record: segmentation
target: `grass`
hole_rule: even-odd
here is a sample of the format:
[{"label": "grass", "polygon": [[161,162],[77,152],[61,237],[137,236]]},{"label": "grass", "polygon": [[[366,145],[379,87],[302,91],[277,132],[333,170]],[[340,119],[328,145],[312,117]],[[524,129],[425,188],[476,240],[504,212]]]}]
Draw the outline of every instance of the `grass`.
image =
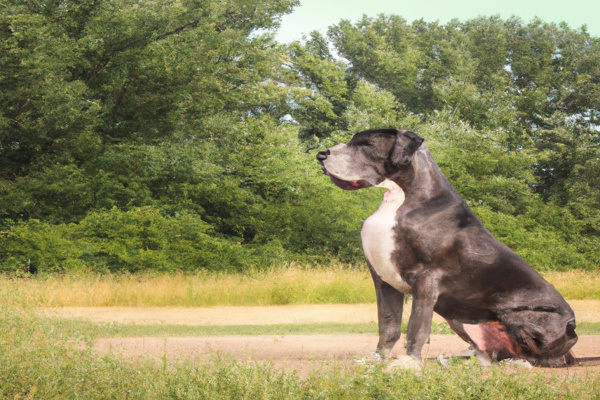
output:
[{"label": "grass", "polygon": [[[91,350],[95,339],[101,336],[172,336],[210,334],[269,334],[275,330],[277,334],[320,333],[376,332],[375,324],[228,327],[151,326],[98,324],[85,321],[43,317],[37,313],[38,306],[198,306],[373,302],[372,284],[366,272],[343,268],[327,270],[294,267],[279,271],[275,270],[237,275],[102,276],[82,277],[40,277],[28,280],[0,278],[0,399],[107,399],[145,398],[160,399],[359,399],[382,398],[462,399],[597,399],[600,392],[600,371],[589,371],[575,374],[535,372],[499,364],[484,369],[476,362],[452,362],[447,369],[436,363],[427,364],[422,374],[402,370],[391,374],[383,371],[381,366],[362,366],[344,367],[335,363],[318,366],[306,377],[278,370],[269,364],[245,363],[217,356],[211,361],[201,359],[171,362],[165,357],[162,363],[126,360],[113,355],[99,356]],[[559,291],[579,298],[598,298],[598,276],[590,272],[547,275],[549,280],[572,282]],[[600,332],[599,324],[578,324],[578,334],[583,325]]]},{"label": "grass", "polygon": [[[161,324],[147,325],[111,323],[95,323],[81,319],[56,318],[58,324],[71,327],[78,326],[80,330],[86,330],[102,337],[161,337],[194,336],[241,336],[264,335],[287,335],[348,334],[371,334],[376,335],[378,331],[377,323],[326,323],[292,324],[254,325],[229,325],[211,326],[169,325]],[[436,334],[452,334],[453,332],[446,323],[432,323],[432,332]],[[406,332],[406,326],[403,322],[401,331]]]},{"label": "grass", "polygon": [[591,371],[579,374],[541,373],[500,364],[485,368],[473,361],[452,361],[447,369],[434,362],[427,363],[422,373],[402,370],[390,374],[383,371],[381,366],[362,366],[344,367],[334,363],[319,366],[306,377],[278,370],[268,364],[246,363],[216,356],[210,361],[201,359],[171,362],[166,359],[158,363],[140,361],[132,362],[111,355],[99,356],[90,349],[97,332],[89,325],[41,317],[26,308],[0,307],[0,398],[13,399],[70,399],[74,398],[97,399],[116,399],[139,398],[166,399],[358,399],[385,398],[461,399],[595,399],[600,391],[600,373]]},{"label": "grass", "polygon": [[593,271],[583,271],[575,270],[564,272],[547,272],[542,274],[566,299],[573,300],[583,300],[590,299],[600,300],[600,269]]},{"label": "grass", "polygon": [[[225,306],[252,306],[298,304],[345,304],[374,303],[375,295],[370,276],[366,269],[358,269],[341,266],[334,268],[305,268],[296,265],[286,268],[252,271],[241,274],[210,273],[158,275],[101,275],[79,276],[50,276],[25,279],[12,279],[0,276],[0,304],[14,302],[13,295],[8,296],[3,288],[12,287],[18,290],[21,300],[43,307],[81,306],[85,307],[104,306],[130,306],[137,307],[164,306],[203,307],[220,305]],[[571,271],[567,272],[548,272],[543,274],[568,300],[600,299],[600,272]]]},{"label": "grass", "polygon": [[577,328],[576,330],[579,335],[585,334],[586,335],[600,335],[600,323],[594,322],[578,322],[577,324]]},{"label": "grass", "polygon": [[[213,273],[200,273],[192,275],[179,274],[149,275],[109,275],[37,277],[25,280],[13,280],[6,278],[0,278],[0,286],[17,286],[23,295],[40,306],[49,307],[76,306],[140,306],[227,306],[252,305],[252,306],[298,304],[353,303],[369,303],[374,301],[375,295],[371,279],[367,271],[343,267],[324,269],[318,268],[312,269],[293,266],[288,268],[259,271],[251,271],[241,274]],[[0,302],[2,294],[0,290]]]},{"label": "grass", "polygon": [[[96,323],[81,319],[55,318],[57,324],[68,327],[87,331],[96,336],[105,338],[112,337],[173,337],[196,336],[246,336],[269,335],[317,335],[322,334],[326,335],[343,334],[368,334],[377,335],[378,329],[376,322],[366,323],[320,323],[298,324],[248,325],[227,325],[209,326],[187,325],[153,324]],[[580,322],[577,326],[577,334],[582,335],[600,335],[600,323]],[[447,323],[439,323],[433,322],[431,333],[436,334],[455,334]],[[404,322],[401,329],[404,335],[407,327]]]},{"label": "grass", "polygon": [[244,336],[267,335],[287,335],[348,334],[377,334],[377,323],[340,324],[332,323],[318,323],[314,324],[238,325],[212,326],[166,325],[143,325],[121,324],[106,324],[100,327],[103,337],[165,337],[188,336]]}]

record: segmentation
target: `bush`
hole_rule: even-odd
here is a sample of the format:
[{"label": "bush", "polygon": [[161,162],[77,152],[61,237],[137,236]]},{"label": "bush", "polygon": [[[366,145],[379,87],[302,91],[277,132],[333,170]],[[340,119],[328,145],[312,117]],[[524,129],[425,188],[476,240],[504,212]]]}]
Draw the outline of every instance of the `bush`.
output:
[{"label": "bush", "polygon": [[143,270],[160,271],[185,271],[201,269],[224,271],[236,271],[249,264],[251,260],[243,247],[232,241],[212,235],[210,226],[197,215],[184,212],[171,216],[163,216],[159,210],[151,207],[143,207],[125,211],[115,209],[91,213],[78,224],[64,224],[54,225],[34,220],[17,225],[0,239],[4,255],[0,271],[11,272],[33,268],[45,272],[60,272],[82,270],[97,272],[134,272]]}]

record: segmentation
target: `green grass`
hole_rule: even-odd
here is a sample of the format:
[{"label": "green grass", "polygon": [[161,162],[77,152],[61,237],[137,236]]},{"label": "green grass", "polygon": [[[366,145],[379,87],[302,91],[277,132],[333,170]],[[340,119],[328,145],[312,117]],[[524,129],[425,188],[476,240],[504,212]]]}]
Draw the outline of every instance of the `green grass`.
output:
[{"label": "green grass", "polygon": [[278,370],[268,364],[244,363],[216,356],[211,360],[195,359],[172,363],[165,358],[162,362],[128,361],[111,355],[100,356],[92,352],[91,345],[98,331],[91,324],[40,317],[29,309],[2,306],[0,313],[0,398],[7,399],[162,399],[363,399],[381,398],[462,399],[595,399],[600,391],[600,373],[589,371],[581,374],[541,373],[500,364],[485,368],[473,361],[452,361],[447,369],[434,362],[427,363],[422,373],[402,370],[391,373],[384,372],[381,366],[363,366],[343,367],[335,363],[319,366],[306,377]]},{"label": "green grass", "polygon": [[[266,335],[310,335],[325,334],[329,335],[336,334],[371,334],[376,335],[378,332],[377,323],[359,323],[353,324],[331,323],[296,324],[252,325],[195,326],[185,325],[168,325],[162,324],[148,325],[109,323],[95,323],[79,319],[62,319],[56,318],[58,324],[64,326],[79,326],[79,330],[86,330],[102,337],[159,337],[204,336],[243,336]],[[577,334],[582,335],[600,335],[600,323],[581,322],[577,326]],[[432,327],[432,334],[455,334],[447,323],[437,323],[433,322]],[[406,333],[406,324],[402,323],[402,333]]]},{"label": "green grass", "polygon": [[[84,320],[42,317],[38,313],[38,306],[79,305],[239,305],[373,302],[372,284],[366,272],[343,268],[329,271],[292,268],[286,270],[234,275],[205,275],[70,277],[42,277],[28,280],[0,278],[0,399],[211,399],[361,399],[382,398],[459,399],[596,399],[600,389],[600,372],[589,371],[581,374],[547,373],[518,369],[501,364],[485,368],[474,362],[452,362],[448,369],[434,362],[427,363],[424,372],[401,371],[386,373],[378,366],[344,367],[335,363],[319,366],[307,378],[276,369],[268,364],[242,363],[215,355],[211,361],[195,359],[178,362],[129,361],[114,355],[101,356],[92,352],[92,345],[97,337],[144,336],[233,335],[337,333],[377,333],[376,324],[326,324],[206,327],[188,326],[97,324]],[[596,296],[594,291],[580,281],[598,282],[592,273],[586,278],[570,276],[577,285],[573,293]],[[600,333],[600,323],[579,323],[577,333]],[[432,331],[444,334],[447,324],[437,324]]]},{"label": "green grass", "polygon": [[579,335],[585,334],[586,335],[600,335],[600,323],[596,322],[578,322],[577,324],[577,328],[576,330]]},{"label": "green grass", "polygon": [[148,337],[197,336],[235,336],[258,335],[304,335],[327,334],[377,334],[377,323],[350,324],[320,323],[318,324],[297,324],[275,325],[244,325],[222,326],[200,326],[178,325],[144,325],[110,324],[99,327],[105,337]]}]

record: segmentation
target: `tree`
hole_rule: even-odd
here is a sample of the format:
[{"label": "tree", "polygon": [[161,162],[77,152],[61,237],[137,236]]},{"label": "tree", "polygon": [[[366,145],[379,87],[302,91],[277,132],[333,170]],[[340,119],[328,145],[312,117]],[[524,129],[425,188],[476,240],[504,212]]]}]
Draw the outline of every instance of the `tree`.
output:
[{"label": "tree", "polygon": [[[75,221],[99,205],[116,204],[120,206],[149,204],[149,197],[142,194],[149,188],[126,188],[114,194],[122,199],[102,198],[111,194],[102,188],[108,184],[117,189],[124,174],[138,173],[135,146],[160,146],[164,143],[211,137],[210,126],[223,113],[236,122],[264,114],[277,118],[285,114],[285,91],[276,85],[278,61],[281,55],[270,35],[256,32],[273,28],[282,14],[291,10],[295,0],[249,1],[147,1],[116,0],[107,2],[87,1],[6,1],[1,4],[0,31],[2,38],[0,113],[0,185],[4,195],[0,210],[4,218],[16,219],[34,217],[50,218],[56,221]],[[115,157],[130,164],[113,173],[107,159]],[[124,192],[130,191],[137,200],[123,199]],[[71,200],[57,204],[55,198],[65,196]],[[111,176],[115,178],[113,184],[105,181]],[[79,198],[68,193],[80,193]]]},{"label": "tree", "polygon": [[[401,127],[422,133],[446,173],[481,216],[509,242],[519,244],[526,233],[534,235],[542,251],[528,253],[535,259],[551,253],[549,265],[592,265],[599,244],[600,198],[597,180],[600,61],[599,41],[585,31],[535,20],[527,24],[517,19],[481,18],[444,24],[405,20],[397,16],[362,17],[355,25],[345,20],[330,29],[327,37],[316,33],[287,47],[276,43],[271,32],[281,16],[297,5],[297,0],[149,0],[72,1],[0,0],[0,230],[1,268],[10,270],[46,255],[41,269],[58,270],[86,267],[136,271],[147,265],[159,270],[197,268],[228,269],[298,260],[313,263],[332,257],[351,262],[360,261],[359,222],[375,208],[381,197],[377,190],[348,194],[337,189],[321,176],[313,151],[348,139],[358,130],[382,127]],[[563,239],[567,245],[562,253],[556,249]],[[525,226],[524,231],[505,227]]]},{"label": "tree", "polygon": [[[590,266],[599,256],[592,248],[598,245],[598,188],[590,185],[596,180],[587,173],[596,170],[600,134],[598,128],[599,41],[584,30],[574,30],[565,25],[549,24],[537,19],[525,25],[520,19],[480,18],[466,22],[452,21],[445,25],[420,20],[409,23],[400,17],[380,15],[376,18],[364,17],[354,23],[343,21],[329,29],[328,37],[337,57],[326,61],[340,69],[336,76],[348,76],[359,83],[345,97],[344,110],[336,114],[338,130],[321,132],[319,137],[337,140],[349,137],[354,128],[384,127],[387,121],[424,134],[443,169],[461,192],[496,232],[504,232],[501,225],[514,218],[520,219],[533,236],[546,231],[546,239],[538,241],[540,252],[530,252],[532,259],[541,254],[554,254],[544,263],[553,268],[560,265]],[[373,116],[383,109],[395,111],[401,117],[388,119]],[[362,104],[366,91],[378,96],[377,101]],[[520,248],[523,242],[508,234],[505,239]],[[316,86],[312,95],[316,98],[327,93]],[[308,114],[301,121],[310,119],[311,109],[299,107]],[[555,250],[562,242],[564,250]]]},{"label": "tree", "polygon": [[319,141],[337,131],[345,131],[348,127],[347,121],[342,116],[351,103],[350,98],[356,87],[356,81],[349,76],[341,61],[334,59],[330,52],[328,42],[319,32],[312,32],[305,43],[296,42],[291,44],[288,50],[291,60],[287,65],[297,78],[296,84],[301,88],[307,88],[303,91],[299,92],[295,100],[296,105],[292,113],[295,120],[301,125],[300,138],[310,147],[317,147]]},{"label": "tree", "polygon": [[[288,89],[280,83],[283,72],[280,67],[284,52],[269,33],[280,17],[298,3],[294,0],[249,1],[114,1],[2,1],[0,23],[1,47],[0,110],[0,216],[8,233],[3,239],[17,240],[11,229],[34,233],[15,222],[40,220],[42,231],[60,235],[72,222],[80,224],[91,215],[122,215],[145,224],[144,214],[135,211],[149,207],[168,219],[185,212],[195,216],[198,225],[209,224],[212,237],[224,248],[232,249],[231,245],[265,243],[272,239],[268,209],[298,182],[288,179],[297,166],[272,155],[293,153],[296,131],[279,120],[288,112]],[[24,263],[28,254],[20,253],[19,258]],[[85,257],[94,266],[93,254]],[[158,216],[149,222],[159,224]]]},{"label": "tree", "polygon": [[[330,205],[339,194],[322,178],[314,158],[298,144],[298,126],[285,118],[306,88],[288,84],[298,82],[282,64],[289,60],[284,48],[275,42],[270,32],[280,17],[298,3],[294,0],[180,1],[153,0],[145,2],[118,0],[104,2],[90,1],[3,1],[0,30],[2,36],[0,88],[0,212],[3,268],[10,271],[36,258],[41,271],[59,271],[72,268],[118,271],[193,269],[201,268],[231,270],[255,265],[266,266],[293,260],[324,262],[323,253],[352,262],[359,256],[357,225],[350,226],[341,215],[358,211],[359,197],[346,208]],[[305,209],[308,201],[322,212]]]}]

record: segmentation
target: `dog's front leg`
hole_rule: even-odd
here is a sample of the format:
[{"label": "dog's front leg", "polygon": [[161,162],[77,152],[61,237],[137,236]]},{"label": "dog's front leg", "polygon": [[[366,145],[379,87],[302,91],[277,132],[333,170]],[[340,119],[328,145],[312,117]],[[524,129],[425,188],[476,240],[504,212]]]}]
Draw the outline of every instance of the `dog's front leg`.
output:
[{"label": "dog's front leg", "polygon": [[429,338],[431,331],[431,326],[434,306],[436,303],[439,295],[439,291],[436,279],[431,274],[426,274],[416,281],[412,287],[413,291],[413,300],[411,316],[410,315],[407,333],[407,355],[420,362],[422,358],[422,349]]},{"label": "dog's front leg", "polygon": [[399,339],[401,334],[401,324],[404,301],[404,294],[400,292],[385,282],[370,268],[376,291],[378,316],[379,340],[376,351],[376,355],[383,361],[389,359],[393,348]]}]

